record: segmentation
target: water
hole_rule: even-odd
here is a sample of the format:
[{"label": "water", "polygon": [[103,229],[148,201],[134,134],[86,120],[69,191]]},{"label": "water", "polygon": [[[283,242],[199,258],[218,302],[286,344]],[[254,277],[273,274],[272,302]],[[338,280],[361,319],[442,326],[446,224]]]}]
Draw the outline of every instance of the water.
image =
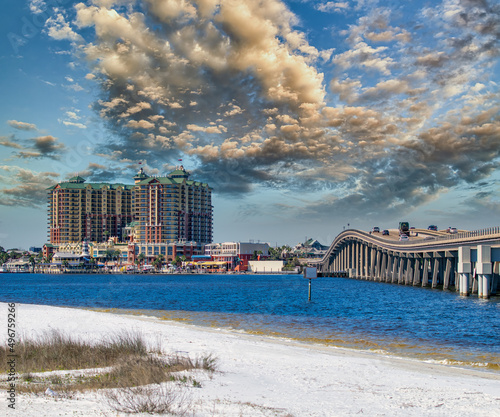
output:
[{"label": "water", "polygon": [[169,320],[177,320],[197,325],[224,328],[255,334],[260,334],[334,346],[373,351],[381,353],[463,366],[480,367],[500,371],[500,301],[497,297],[489,300],[461,297],[451,292],[341,278],[321,278],[312,281],[312,301],[308,303],[308,281],[297,275],[77,275],[1,274],[0,301],[92,308],[154,316]]}]

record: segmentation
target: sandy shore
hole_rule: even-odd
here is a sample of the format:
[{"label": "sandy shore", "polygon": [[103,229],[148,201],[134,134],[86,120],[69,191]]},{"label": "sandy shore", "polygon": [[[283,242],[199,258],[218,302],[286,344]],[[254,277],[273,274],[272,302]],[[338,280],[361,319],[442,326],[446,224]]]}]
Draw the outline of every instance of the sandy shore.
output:
[{"label": "sandy shore", "polygon": [[[289,341],[242,334],[225,330],[201,328],[143,316],[127,316],[83,310],[45,306],[16,304],[16,324],[18,332],[25,337],[39,335],[50,329],[58,329],[72,336],[95,341],[124,330],[140,332],[151,345],[161,344],[165,353],[181,352],[192,357],[203,354],[212,354],[218,358],[218,372],[211,376],[204,373],[196,373],[196,379],[201,382],[202,388],[187,387],[191,404],[189,416],[208,416],[343,416],[354,415],[377,416],[500,416],[500,373],[477,371],[322,346],[301,344]],[[85,393],[69,399],[60,397],[16,395],[16,410],[7,409],[6,401],[2,401],[1,415],[49,417],[56,416],[118,416],[122,415],[112,410],[100,393]],[[7,304],[0,303],[2,322],[6,324]],[[0,336],[0,341],[5,344],[7,333],[6,329]]]}]

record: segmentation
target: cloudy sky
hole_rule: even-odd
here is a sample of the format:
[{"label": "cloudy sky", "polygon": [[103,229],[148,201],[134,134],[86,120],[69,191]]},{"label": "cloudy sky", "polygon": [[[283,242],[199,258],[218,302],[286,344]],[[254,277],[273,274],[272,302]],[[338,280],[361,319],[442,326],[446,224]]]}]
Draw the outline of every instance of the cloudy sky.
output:
[{"label": "cloudy sky", "polygon": [[214,241],[251,239],[291,245],[312,236],[327,244],[347,225],[366,230],[374,225],[392,229],[403,219],[420,228],[433,224],[469,229],[499,225],[500,151],[499,82],[500,4],[491,0],[397,1],[246,0],[5,0],[1,20],[0,185],[0,245],[7,247],[41,245],[46,241],[46,188],[77,173],[91,182],[131,182],[141,163],[149,174],[166,175],[180,158],[194,178],[208,182],[214,189]]}]

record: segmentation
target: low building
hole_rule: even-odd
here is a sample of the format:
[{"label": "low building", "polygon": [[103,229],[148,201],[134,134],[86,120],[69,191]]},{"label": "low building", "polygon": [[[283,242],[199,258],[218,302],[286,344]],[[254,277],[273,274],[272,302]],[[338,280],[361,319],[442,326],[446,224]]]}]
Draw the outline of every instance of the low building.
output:
[{"label": "low building", "polygon": [[310,238],[305,241],[304,243],[300,243],[296,245],[292,252],[293,255],[302,258],[322,258],[326,253],[329,248],[329,246],[322,245],[318,240]]},{"label": "low building", "polygon": [[162,243],[144,243],[130,242],[127,247],[128,249],[128,263],[133,265],[140,254],[144,255],[145,259],[145,264],[151,264],[157,256],[162,255],[167,263],[172,263],[178,257],[190,261],[194,255],[204,255],[204,245],[197,242],[190,242],[178,241],[180,242]]},{"label": "low building", "polygon": [[42,251],[44,258],[49,259],[53,256],[54,253],[58,251],[58,245],[55,245],[48,243],[43,246]]},{"label": "low building", "polygon": [[205,255],[211,256],[212,260],[215,262],[226,262],[228,265],[228,269],[234,270],[245,271],[248,269],[248,262],[252,259],[265,259],[269,257],[269,243],[239,242],[225,242],[223,243],[214,243],[205,245]]},{"label": "low building", "polygon": [[286,261],[280,260],[263,260],[259,261],[253,260],[248,261],[248,271],[255,273],[276,273],[282,271]]},{"label": "low building", "polygon": [[5,271],[12,272],[29,272],[31,268],[31,265],[28,257],[26,256],[22,256],[21,258],[11,259],[10,259],[5,263],[2,266]]},{"label": "low building", "polygon": [[84,256],[83,254],[77,254],[69,252],[56,252],[52,258],[52,264],[57,265],[63,265],[67,262],[71,266],[78,266],[82,264],[86,264],[89,262],[89,258]]}]

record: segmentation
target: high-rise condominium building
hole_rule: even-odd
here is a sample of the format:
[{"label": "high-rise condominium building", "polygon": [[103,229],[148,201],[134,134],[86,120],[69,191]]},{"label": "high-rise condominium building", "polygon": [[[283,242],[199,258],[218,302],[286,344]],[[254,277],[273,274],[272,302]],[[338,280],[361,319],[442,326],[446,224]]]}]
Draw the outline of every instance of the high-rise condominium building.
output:
[{"label": "high-rise condominium building", "polygon": [[185,241],[192,241],[204,244],[212,242],[212,225],[213,209],[211,201],[211,189],[207,184],[194,181],[189,179],[189,173],[180,165],[176,170],[164,177],[148,177],[141,168],[138,174],[134,177],[135,183],[133,194],[134,217],[137,222],[136,233],[140,242],[149,243],[155,243]]},{"label": "high-rise condominium building", "polygon": [[121,236],[121,230],[132,221],[132,185],[100,183],[86,183],[82,177],[76,176],[67,181],[55,185],[49,188],[48,207],[49,237],[50,243],[54,244],[87,241],[101,242],[112,236]]},{"label": "high-rise condominium building", "polygon": [[212,242],[212,217],[211,188],[206,184],[191,180],[187,171],[181,166],[165,177],[151,177],[145,174],[142,168],[134,178],[135,185],[96,183],[86,183],[84,179],[78,176],[49,188],[48,214],[50,243],[55,244],[86,241],[99,242],[105,241],[110,237],[121,239],[123,229],[134,221],[134,235],[137,243],[166,243],[182,241],[191,241],[203,244]]}]

